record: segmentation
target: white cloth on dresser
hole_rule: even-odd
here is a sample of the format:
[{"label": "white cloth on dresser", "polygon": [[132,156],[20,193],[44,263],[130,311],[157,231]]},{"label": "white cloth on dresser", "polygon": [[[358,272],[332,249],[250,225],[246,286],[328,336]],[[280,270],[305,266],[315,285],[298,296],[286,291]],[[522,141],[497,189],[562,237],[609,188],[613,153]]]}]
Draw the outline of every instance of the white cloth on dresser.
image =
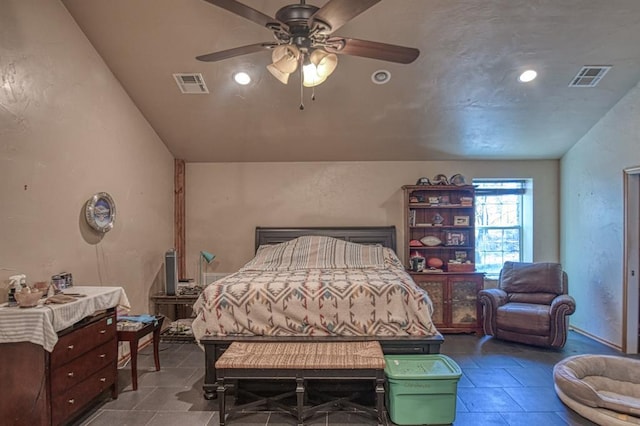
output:
[{"label": "white cloth on dresser", "polygon": [[0,343],[30,342],[41,346],[51,353],[58,339],[57,333],[95,312],[119,306],[126,308],[130,307],[129,301],[122,287],[73,286],[63,292],[81,294],[86,296],[80,297],[75,301],[64,304],[39,305],[33,308],[5,307],[0,308]]}]

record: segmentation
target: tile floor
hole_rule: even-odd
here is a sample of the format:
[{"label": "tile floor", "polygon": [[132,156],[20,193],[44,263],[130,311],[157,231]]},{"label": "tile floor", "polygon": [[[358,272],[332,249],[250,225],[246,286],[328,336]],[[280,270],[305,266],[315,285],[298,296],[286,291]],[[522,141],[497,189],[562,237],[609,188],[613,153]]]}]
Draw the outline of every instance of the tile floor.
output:
[{"label": "tile floor", "polygon": [[[590,425],[594,424],[567,408],[557,397],[553,389],[552,370],[555,363],[568,356],[587,353],[621,355],[617,351],[572,331],[564,350],[548,350],[471,335],[446,335],[441,352],[453,358],[461,367],[463,374],[458,383],[455,426],[512,425],[532,426],[537,425]],[[140,352],[138,364],[138,391],[131,389],[131,370],[126,367],[119,370],[119,384],[120,394],[117,400],[111,400],[106,397],[73,426],[129,425],[176,426],[219,425],[216,400],[208,401],[203,398],[201,388],[204,375],[204,353],[196,344],[163,342],[160,346],[161,354],[161,371],[155,373],[151,349],[147,347]],[[376,425],[375,421],[352,413],[335,412],[318,414],[305,425]],[[294,418],[283,414],[259,412],[231,419],[228,425],[296,425]],[[388,419],[388,425],[394,424]]]}]

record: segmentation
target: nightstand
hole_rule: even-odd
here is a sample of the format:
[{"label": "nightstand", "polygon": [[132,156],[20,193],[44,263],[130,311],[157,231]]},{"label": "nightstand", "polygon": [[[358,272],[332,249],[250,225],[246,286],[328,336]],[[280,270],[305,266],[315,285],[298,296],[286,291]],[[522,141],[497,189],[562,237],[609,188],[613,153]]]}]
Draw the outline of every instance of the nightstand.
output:
[{"label": "nightstand", "polygon": [[150,333],[153,333],[153,348],[156,371],[160,371],[159,352],[159,343],[161,330],[164,319],[164,315],[156,315],[156,320],[148,323],[144,323],[142,327],[136,330],[117,330],[117,337],[118,341],[125,341],[129,343],[131,358],[132,384],[133,390],[137,390],[137,357],[139,341],[140,339]]}]

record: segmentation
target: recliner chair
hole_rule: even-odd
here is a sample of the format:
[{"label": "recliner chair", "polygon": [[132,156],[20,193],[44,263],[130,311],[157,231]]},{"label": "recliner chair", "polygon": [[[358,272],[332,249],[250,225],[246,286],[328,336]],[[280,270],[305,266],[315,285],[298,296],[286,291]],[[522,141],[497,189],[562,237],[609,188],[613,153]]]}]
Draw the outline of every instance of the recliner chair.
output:
[{"label": "recliner chair", "polygon": [[479,292],[479,300],[483,307],[483,326],[485,334],[504,340],[545,347],[561,348],[565,345],[568,331],[568,317],[575,312],[575,300],[568,294],[568,278],[559,263],[537,263],[505,262],[500,273],[498,288],[484,289]]}]

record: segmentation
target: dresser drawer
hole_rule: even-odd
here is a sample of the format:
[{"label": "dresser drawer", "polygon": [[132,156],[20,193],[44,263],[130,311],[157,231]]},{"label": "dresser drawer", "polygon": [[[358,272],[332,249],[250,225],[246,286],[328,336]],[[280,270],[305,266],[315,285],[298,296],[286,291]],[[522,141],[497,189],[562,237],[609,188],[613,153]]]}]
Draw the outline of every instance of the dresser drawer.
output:
[{"label": "dresser drawer", "polygon": [[54,369],[51,374],[51,387],[52,395],[56,395],[64,392],[82,381],[99,370],[107,366],[111,363],[115,364],[117,356],[117,342],[115,339],[93,349],[69,363]]},{"label": "dresser drawer", "polygon": [[116,324],[115,313],[111,313],[105,317],[60,337],[51,354],[51,367],[54,369],[67,363],[95,347],[105,343],[109,341],[116,340]]},{"label": "dresser drawer", "polygon": [[60,394],[56,394],[52,393],[52,425],[60,425],[78,411],[84,408],[87,403],[114,384],[117,372],[115,363],[112,364],[100,370],[68,390]]}]

